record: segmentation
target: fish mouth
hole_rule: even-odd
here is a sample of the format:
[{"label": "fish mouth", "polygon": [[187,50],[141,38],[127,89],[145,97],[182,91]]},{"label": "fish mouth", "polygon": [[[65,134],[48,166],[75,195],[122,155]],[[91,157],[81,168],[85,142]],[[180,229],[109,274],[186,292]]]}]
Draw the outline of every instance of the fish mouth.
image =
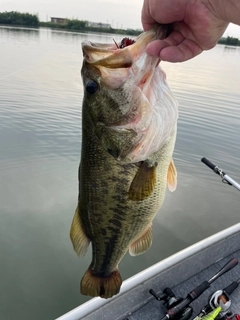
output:
[{"label": "fish mouth", "polygon": [[[141,114],[146,114],[146,106],[149,112],[150,109],[149,104],[146,100],[150,100],[151,90],[149,85],[156,68],[160,61],[158,57],[151,57],[145,52],[148,44],[152,41],[165,38],[167,34],[169,27],[168,25],[155,25],[153,28],[146,32],[140,34],[135,40],[125,37],[118,43],[107,44],[87,42],[82,44],[82,49],[86,67],[90,69],[93,65],[98,70],[99,74],[98,78],[101,83],[111,89],[117,89],[127,83],[132,89],[133,94],[137,96],[145,95],[137,108],[132,107],[126,115],[126,113],[116,121],[112,122],[110,121],[105,125],[121,129],[126,125],[131,128],[142,118]],[[142,130],[146,129],[146,125],[141,125]]]},{"label": "fish mouth", "polygon": [[123,38],[121,42],[116,44],[115,40],[112,45],[106,44],[87,42],[82,43],[83,56],[88,64],[94,65],[98,67],[102,67],[114,69],[121,68],[128,68],[142,56],[145,51],[147,45],[152,41],[159,39],[163,39],[166,37],[168,30],[168,25],[156,25],[148,31],[141,34],[134,40],[127,38]]},{"label": "fish mouth", "polygon": [[[120,44],[120,47],[116,42],[115,45],[116,43],[117,48],[121,48],[121,49],[133,44],[137,41],[134,40],[126,37],[124,38],[123,38]],[[113,41],[115,42],[115,40]]]}]

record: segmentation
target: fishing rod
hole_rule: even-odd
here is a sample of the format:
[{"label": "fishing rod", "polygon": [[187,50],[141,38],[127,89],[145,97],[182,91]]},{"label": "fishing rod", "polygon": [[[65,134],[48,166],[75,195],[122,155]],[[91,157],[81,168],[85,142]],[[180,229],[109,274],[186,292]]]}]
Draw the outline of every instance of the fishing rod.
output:
[{"label": "fishing rod", "polygon": [[160,320],[176,319],[176,316],[183,312],[184,312],[184,310],[188,308],[190,304],[200,296],[203,292],[209,288],[212,283],[213,282],[221,276],[232,269],[233,268],[238,264],[238,260],[235,258],[233,258],[226,264],[213,276],[207,281],[205,281],[189,293],[186,298],[182,300],[174,306],[172,308],[168,309],[166,315]]},{"label": "fishing rod", "polygon": [[193,320],[197,320],[200,319],[211,312],[213,309],[219,307],[220,300],[221,301],[224,308],[224,313],[226,313],[229,309],[231,305],[230,295],[237,289],[240,283],[240,277],[238,280],[233,282],[225,288],[222,290],[217,290],[217,291],[210,295],[208,304],[207,304]]},{"label": "fishing rod", "polygon": [[222,178],[222,182],[226,183],[233,186],[238,190],[240,191],[240,184],[238,183],[228,175],[224,172],[219,167],[215,165],[210,161],[204,157],[200,160],[211,169]]}]

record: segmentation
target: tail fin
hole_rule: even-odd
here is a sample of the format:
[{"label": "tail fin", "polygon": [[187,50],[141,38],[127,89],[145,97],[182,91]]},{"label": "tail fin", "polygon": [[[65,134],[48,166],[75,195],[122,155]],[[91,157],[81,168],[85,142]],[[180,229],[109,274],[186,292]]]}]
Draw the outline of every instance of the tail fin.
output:
[{"label": "tail fin", "polygon": [[91,269],[91,265],[88,270],[85,273],[81,281],[81,294],[86,295],[94,297],[99,296],[102,298],[110,298],[114,295],[118,294],[119,293],[122,282],[121,276],[118,270],[117,270],[113,272],[108,276],[101,276],[95,275]]}]

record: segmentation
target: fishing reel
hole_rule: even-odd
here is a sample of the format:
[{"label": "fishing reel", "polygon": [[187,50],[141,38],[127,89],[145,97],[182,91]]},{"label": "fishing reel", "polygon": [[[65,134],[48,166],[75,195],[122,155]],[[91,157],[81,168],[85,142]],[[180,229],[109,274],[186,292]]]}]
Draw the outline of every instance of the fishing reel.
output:
[{"label": "fishing reel", "polygon": [[[225,264],[220,270],[207,281],[204,281],[199,285],[187,294],[185,298],[180,297],[176,297],[172,290],[169,288],[165,289],[161,295],[157,295],[152,288],[149,292],[153,295],[155,299],[159,301],[163,300],[167,311],[165,315],[161,320],[171,320],[169,319],[178,320],[188,320],[192,316],[193,310],[190,304],[195,300],[206,290],[210,287],[211,283],[227,272],[234,268],[238,264],[238,260],[235,258],[233,258]],[[239,280],[234,282],[222,291],[221,289],[221,294],[227,295],[233,292],[238,286],[240,282],[240,278]],[[211,303],[218,302],[219,296],[212,295],[211,299]],[[227,298],[226,305],[226,310],[229,310],[227,302],[231,300]],[[219,311],[225,308],[222,306],[218,307]],[[220,300],[220,305],[225,303]],[[208,304],[208,308],[212,309]],[[194,319],[202,319],[197,317]],[[202,314],[206,316],[206,313]],[[214,310],[216,309],[214,306]]]},{"label": "fishing reel", "polygon": [[238,287],[240,283],[240,279],[237,279],[239,280],[233,282],[222,290],[218,290],[210,295],[208,299],[208,303],[201,311],[193,320],[196,320],[207,315],[213,311],[220,307],[222,309],[221,310],[217,316],[216,319],[221,320],[234,320],[236,319],[234,315],[232,313],[230,309],[231,305],[231,301],[230,296]]},{"label": "fishing reel", "polygon": [[213,310],[218,307],[220,306],[221,307],[221,311],[219,314],[218,319],[220,319],[224,318],[229,311],[229,310],[231,306],[231,302],[229,294],[223,290],[217,290],[217,291],[210,295],[208,305],[209,303],[210,308]]},{"label": "fishing reel", "polygon": [[[183,301],[183,298],[181,297],[176,297],[176,296],[170,288],[166,288],[162,291],[164,292],[160,295],[157,295],[155,291],[153,289],[149,290],[149,293],[154,296],[155,299],[159,301],[164,301],[163,304],[167,310],[173,308]],[[177,320],[188,320],[191,316],[193,312],[193,309],[189,306],[185,308],[174,318]]]}]

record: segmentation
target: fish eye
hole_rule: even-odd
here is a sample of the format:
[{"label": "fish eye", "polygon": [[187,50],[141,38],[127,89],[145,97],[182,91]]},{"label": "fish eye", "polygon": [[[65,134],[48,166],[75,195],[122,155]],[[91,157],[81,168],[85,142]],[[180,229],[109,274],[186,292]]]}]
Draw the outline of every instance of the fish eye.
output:
[{"label": "fish eye", "polygon": [[98,83],[95,81],[91,79],[87,82],[86,87],[86,91],[90,94],[94,94],[98,91],[99,87]]}]

